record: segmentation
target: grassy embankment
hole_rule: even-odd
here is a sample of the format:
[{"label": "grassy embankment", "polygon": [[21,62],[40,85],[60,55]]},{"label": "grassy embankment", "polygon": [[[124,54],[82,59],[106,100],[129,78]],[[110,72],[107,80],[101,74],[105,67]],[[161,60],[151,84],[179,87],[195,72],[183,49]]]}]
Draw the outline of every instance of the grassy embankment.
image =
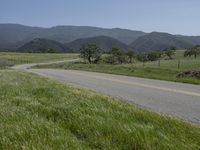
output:
[{"label": "grassy embankment", "polygon": [[119,149],[150,150],[164,149],[183,150],[200,150],[200,128],[181,121],[141,109],[133,105],[127,104],[110,97],[100,95],[94,92],[79,89],[27,73],[8,70],[0,70],[0,149]]},{"label": "grassy embankment", "polygon": [[54,61],[65,60],[78,58],[78,54],[43,54],[23,53],[14,53],[0,52],[0,69],[3,69],[13,65],[18,64],[34,63]]},{"label": "grassy embankment", "polygon": [[[133,64],[112,65],[111,65],[100,63],[102,64],[95,64],[89,65],[91,64],[75,63],[63,63],[57,64],[45,65],[37,66],[40,68],[52,68],[71,69],[80,70],[91,71],[107,73],[123,75],[140,77],[147,78],[163,80],[171,81],[188,83],[195,84],[200,84],[200,80],[196,78],[176,78],[177,74],[183,71],[188,70],[196,69],[200,69],[200,56],[196,59],[192,58],[184,58],[183,55],[184,51],[182,50],[178,50],[180,51],[176,51],[175,59],[171,60],[164,60],[164,59],[160,61],[160,67],[158,61],[152,62],[147,62],[144,67],[142,63],[137,62]],[[180,68],[178,68],[178,60],[180,60]]]}]

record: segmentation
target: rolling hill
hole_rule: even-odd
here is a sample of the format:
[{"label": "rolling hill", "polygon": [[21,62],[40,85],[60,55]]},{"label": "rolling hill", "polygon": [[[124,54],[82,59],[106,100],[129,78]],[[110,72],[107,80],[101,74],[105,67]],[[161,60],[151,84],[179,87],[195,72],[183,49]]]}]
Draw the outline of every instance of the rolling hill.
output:
[{"label": "rolling hill", "polygon": [[56,41],[45,39],[38,38],[36,39],[35,39],[25,44],[17,49],[17,51],[22,52],[31,52],[38,53],[57,52],[67,52],[69,49],[67,47],[60,43]]},{"label": "rolling hill", "polygon": [[200,44],[200,37],[196,36],[197,37],[188,36],[172,35],[172,34],[156,32],[152,32],[152,33],[144,35],[145,36],[140,37],[131,44],[131,48],[132,47],[138,51],[149,51],[158,50],[162,50],[169,47],[174,46],[178,49],[186,49],[198,44]]},{"label": "rolling hill", "polygon": [[78,51],[80,50],[81,46],[86,44],[91,43],[95,44],[103,50],[105,51],[109,51],[114,47],[120,48],[126,50],[131,50],[133,49],[129,46],[121,42],[116,39],[105,36],[100,36],[96,37],[80,39],[74,41],[66,44],[66,47],[68,47],[73,50]]}]

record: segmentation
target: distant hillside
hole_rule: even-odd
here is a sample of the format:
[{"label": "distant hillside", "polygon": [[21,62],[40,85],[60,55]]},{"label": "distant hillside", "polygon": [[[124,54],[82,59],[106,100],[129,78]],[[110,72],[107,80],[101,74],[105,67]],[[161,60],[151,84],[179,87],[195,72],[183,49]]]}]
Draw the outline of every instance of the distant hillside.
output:
[{"label": "distant hillside", "polygon": [[131,46],[135,49],[139,51],[147,51],[158,50],[162,50],[171,46],[174,46],[178,48],[176,49],[184,49],[189,48],[195,45],[200,44],[200,37],[182,36],[173,35],[166,33],[153,32],[144,36],[140,37],[131,44]]},{"label": "distant hillside", "polygon": [[81,46],[86,44],[91,43],[95,44],[103,50],[105,51],[109,51],[114,47],[120,48],[126,50],[131,50],[133,49],[129,46],[121,42],[116,39],[105,36],[99,36],[97,37],[96,37],[80,39],[74,41],[66,44],[66,46],[73,50],[78,51],[80,50]]},{"label": "distant hillside", "polygon": [[44,39],[36,38],[38,39],[35,39],[25,44],[17,49],[18,52],[28,52],[39,53],[56,52],[65,52],[69,50],[62,44],[56,41]]},{"label": "distant hillside", "polygon": [[[94,41],[106,50],[116,43],[120,43],[118,46],[123,48],[131,47],[136,50],[140,51],[144,51],[161,50],[167,48],[171,46],[175,46],[179,49],[188,48],[194,46],[198,44],[200,45],[200,36],[190,36],[174,35],[166,33],[153,32],[148,34],[140,31],[134,31],[126,29],[115,28],[111,29],[100,28],[96,27],[80,26],[58,26],[47,28],[33,27],[15,24],[0,24],[0,51],[15,51],[27,43],[35,39],[47,39],[59,42],[63,44],[67,43],[71,43],[71,47],[78,49],[80,45],[79,43],[77,47],[74,43],[80,42],[84,43],[88,40],[90,41]],[[102,37],[97,39],[92,39],[95,37]],[[107,38],[108,42],[104,39]],[[112,41],[116,39],[118,41]]]},{"label": "distant hillside", "polygon": [[27,40],[29,35],[33,34],[34,32],[38,32],[42,30],[42,28],[33,27],[23,26],[25,25],[11,24],[0,24],[0,49],[12,49],[16,48],[16,46],[18,42],[21,43],[21,41]]},{"label": "distant hillside", "polygon": [[81,26],[58,26],[50,28],[46,28],[34,27],[27,26],[15,24],[0,24],[0,49],[15,49],[32,40],[36,38],[43,38],[57,41],[63,43],[67,43],[82,38],[88,38],[98,36],[106,36],[117,39],[122,42],[129,44],[135,40],[139,37],[145,35],[146,33],[138,31],[134,31],[125,29],[113,28],[115,29],[109,29],[93,27]]}]

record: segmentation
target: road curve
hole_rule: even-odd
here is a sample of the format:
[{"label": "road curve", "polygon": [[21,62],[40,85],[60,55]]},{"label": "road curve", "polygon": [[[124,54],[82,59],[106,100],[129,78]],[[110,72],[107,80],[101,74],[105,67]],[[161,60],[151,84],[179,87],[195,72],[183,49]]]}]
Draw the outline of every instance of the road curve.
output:
[{"label": "road curve", "polygon": [[112,96],[117,97],[121,99],[138,105],[142,107],[148,108],[154,111],[174,116],[182,119],[200,125],[200,85],[195,85],[179,83],[164,81],[131,77],[123,76],[119,75],[115,75],[100,73],[81,71],[68,70],[48,69],[25,69],[31,67],[31,65],[21,65],[19,66],[15,66],[15,69],[22,69],[36,74],[66,83],[69,83],[81,87],[94,90],[95,91]]}]

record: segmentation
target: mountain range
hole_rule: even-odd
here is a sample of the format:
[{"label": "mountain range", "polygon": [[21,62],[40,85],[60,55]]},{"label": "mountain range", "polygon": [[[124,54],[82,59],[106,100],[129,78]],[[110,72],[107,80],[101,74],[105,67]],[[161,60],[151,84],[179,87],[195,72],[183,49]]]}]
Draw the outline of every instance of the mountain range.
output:
[{"label": "mountain range", "polygon": [[200,44],[200,36],[192,36],[174,35],[167,33],[163,33],[157,32],[147,33],[140,31],[136,31],[125,29],[116,28],[110,29],[100,28],[96,27],[82,26],[57,26],[49,28],[35,27],[27,26],[16,24],[0,24],[0,51],[29,51],[34,52],[44,47],[46,51],[52,48],[60,52],[67,52],[71,50],[78,51],[83,44],[90,43],[94,43],[106,51],[110,50],[113,47],[118,47],[122,49],[131,50],[142,52],[146,51],[161,50],[173,46],[177,47],[179,49],[185,49]]}]

